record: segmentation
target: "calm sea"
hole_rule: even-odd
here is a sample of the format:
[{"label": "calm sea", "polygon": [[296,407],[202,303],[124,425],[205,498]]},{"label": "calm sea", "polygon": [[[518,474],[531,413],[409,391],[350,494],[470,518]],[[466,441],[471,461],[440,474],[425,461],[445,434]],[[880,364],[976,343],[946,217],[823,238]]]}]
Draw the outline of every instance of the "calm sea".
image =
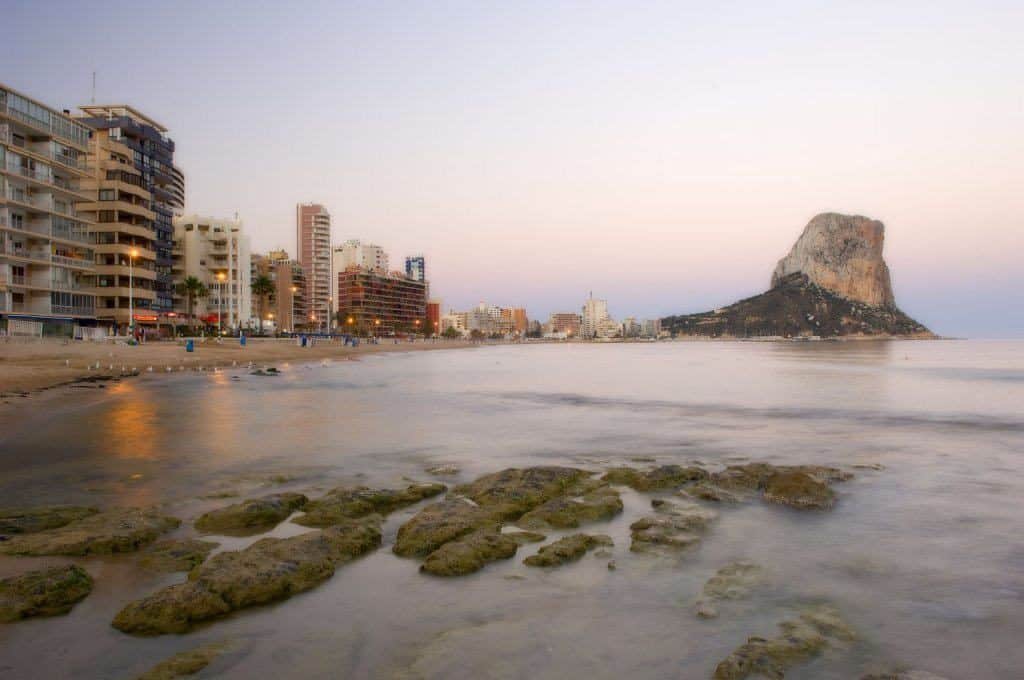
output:
[{"label": "calm sea", "polygon": [[[81,560],[97,580],[94,592],[67,616],[0,625],[0,678],[132,678],[166,656],[210,640],[231,639],[233,648],[206,671],[211,677],[707,678],[717,663],[750,636],[775,636],[778,624],[808,603],[831,602],[858,633],[857,640],[795,668],[786,678],[851,678],[896,667],[923,669],[950,678],[1020,678],[1024,672],[1024,342],[943,341],[784,344],[718,343],[510,346],[370,357],[358,362],[284,366],[278,378],[255,377],[240,371],[127,381],[104,390],[74,390],[71,397],[0,411],[0,505],[60,503],[161,506],[185,520],[233,500],[208,498],[213,494],[255,495],[293,489],[314,496],[340,484],[395,485],[432,478],[423,469],[443,463],[460,467],[455,483],[510,466],[563,463],[597,470],[638,457],[717,468],[733,462],[814,463],[851,468],[857,478],[836,487],[840,500],[832,512],[808,513],[755,503],[726,507],[698,549],[672,559],[629,553],[629,524],[649,508],[650,497],[624,489],[625,512],[613,521],[585,528],[614,537],[615,572],[594,556],[547,573],[520,563],[536,546],[467,578],[442,580],[419,575],[416,563],[389,552],[397,527],[418,509],[410,508],[387,519],[384,548],[340,570],[326,585],[276,605],[247,610],[183,636],[132,639],[108,625],[123,604],[185,577],[141,573],[131,557]],[[698,620],[692,605],[704,582],[721,566],[740,557],[762,564],[768,580],[747,599],[724,604],[716,620]],[[0,576],[59,560],[1,558]],[[306,530],[285,522],[270,534],[284,537]],[[224,549],[240,548],[254,539],[221,539]]]}]

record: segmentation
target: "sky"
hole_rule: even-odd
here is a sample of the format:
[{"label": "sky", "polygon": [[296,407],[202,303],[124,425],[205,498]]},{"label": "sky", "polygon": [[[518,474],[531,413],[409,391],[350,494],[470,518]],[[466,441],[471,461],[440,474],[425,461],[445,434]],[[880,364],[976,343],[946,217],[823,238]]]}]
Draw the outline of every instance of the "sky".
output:
[{"label": "sky", "polygon": [[433,294],[447,307],[466,308],[479,302],[526,307],[532,319],[579,308],[589,292],[607,300],[613,317],[651,317],[710,309],[767,289],[772,270],[813,215],[826,211],[866,215],[886,223],[886,254],[899,307],[939,333],[974,337],[1024,337],[1024,2],[1002,2],[527,2],[102,2],[1,0],[0,81],[58,109],[89,103],[96,70],[96,103],[129,103],[166,126],[177,145],[176,163],[186,175],[186,212],[241,217],[257,252],[279,247],[295,252],[295,203],[319,201],[332,213],[334,242],[357,238],[383,245],[397,265],[409,254],[425,254]]}]

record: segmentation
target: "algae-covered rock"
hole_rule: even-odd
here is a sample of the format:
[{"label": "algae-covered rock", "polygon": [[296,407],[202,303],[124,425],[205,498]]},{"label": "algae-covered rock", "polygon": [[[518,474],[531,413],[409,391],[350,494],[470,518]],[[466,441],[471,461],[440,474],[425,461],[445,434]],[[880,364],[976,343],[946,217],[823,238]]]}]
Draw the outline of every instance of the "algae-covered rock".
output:
[{"label": "algae-covered rock", "polygon": [[381,542],[380,519],[377,515],[288,538],[264,538],[242,550],[219,553],[190,572],[188,582],[167,587],[147,597],[130,603],[117,614],[112,625],[123,632],[144,635],[187,632],[196,623],[221,616],[235,610],[286,598],[314,587],[329,578],[339,566],[378,547]]},{"label": "algae-covered rock", "polygon": [[446,489],[445,485],[437,483],[426,484],[413,484],[402,490],[382,489],[372,489],[365,487],[347,488],[343,487],[331,490],[321,498],[309,502],[304,509],[306,513],[293,520],[299,525],[317,527],[329,526],[345,519],[352,519],[375,513],[385,515],[395,510],[443,493]]},{"label": "algae-covered rock", "polygon": [[619,485],[626,485],[638,491],[648,491],[681,487],[686,484],[706,479],[709,473],[698,467],[685,467],[677,465],[664,465],[643,471],[624,466],[610,469],[601,479],[607,482]]},{"label": "algae-covered rock", "polygon": [[701,500],[719,503],[737,503],[741,500],[740,496],[731,491],[728,491],[706,481],[702,481],[692,485],[685,487],[678,492],[679,495]]},{"label": "algae-covered rock", "polygon": [[198,647],[180,652],[169,658],[164,660],[142,675],[136,680],[171,680],[195,674],[207,667],[211,662],[227,648],[227,644],[221,641],[202,645]]},{"label": "algae-covered rock", "polygon": [[769,502],[782,504],[801,509],[829,509],[835,504],[835,493],[824,483],[803,472],[779,472],[770,476],[765,483],[763,494],[764,499]]},{"label": "algae-covered rock", "polygon": [[538,466],[523,469],[511,468],[481,477],[471,483],[457,487],[455,493],[469,498],[480,506],[488,509],[496,520],[514,520],[544,502],[561,495],[574,483],[589,477],[589,473],[581,469],[553,466]]},{"label": "algae-covered rock", "polygon": [[160,514],[154,510],[134,508],[120,508],[105,511],[71,522],[64,526],[35,533],[18,535],[0,544],[0,552],[21,555],[89,555],[128,552],[134,551],[152,542],[160,535],[178,527],[181,521],[176,518]]},{"label": "algae-covered rock", "polygon": [[212,542],[195,539],[184,539],[180,540],[162,540],[151,545],[140,554],[139,565],[152,571],[166,572],[189,571],[203,562],[211,551],[220,544]]},{"label": "algae-covered rock", "polygon": [[503,535],[515,541],[520,545],[539,542],[546,540],[547,536],[538,532],[526,531],[502,531]]},{"label": "algae-covered rock", "polygon": [[442,464],[440,465],[432,466],[425,469],[425,471],[429,474],[437,476],[454,476],[460,474],[461,470],[458,466],[450,464]]},{"label": "algae-covered rock", "polygon": [[580,533],[564,537],[548,545],[541,547],[537,553],[526,558],[523,563],[528,566],[539,567],[556,567],[581,558],[587,551],[600,546],[609,546],[613,544],[611,537],[604,535],[589,535]]},{"label": "algae-covered rock", "polygon": [[763,579],[763,572],[760,566],[749,561],[741,560],[729,564],[721,568],[703,586],[702,593],[696,604],[696,614],[702,618],[713,618],[718,616],[717,603],[722,600],[734,600],[749,597],[751,590]]},{"label": "algae-covered rock", "polygon": [[247,500],[208,512],[198,518],[194,524],[197,530],[204,533],[212,533],[224,535],[249,535],[270,529],[288,517],[295,511],[302,508],[308,501],[306,496],[296,493],[280,493]]},{"label": "algae-covered rock", "polygon": [[0,509],[0,535],[35,533],[64,526],[70,523],[98,513],[98,509],[90,507],[72,506],[45,506],[32,508]]},{"label": "algae-covered rock", "polygon": [[508,535],[486,530],[472,533],[453,541],[447,542],[428,556],[419,569],[423,572],[438,576],[457,576],[472,573],[482,568],[487,564],[494,561],[513,557],[518,549],[519,543]]},{"label": "algae-covered rock", "polygon": [[32,571],[13,577],[0,580],[0,622],[11,622],[35,616],[50,616],[67,613],[75,604],[83,599],[92,591],[92,579],[85,570],[75,565],[68,565]]},{"label": "algae-covered rock", "polygon": [[741,680],[753,675],[776,679],[784,678],[787,669],[818,654],[836,640],[850,640],[855,637],[853,631],[843,622],[835,608],[828,605],[820,605],[803,611],[796,620],[785,621],[779,624],[782,634],[774,638],[751,637],[724,660],[717,665],[714,675],[715,680]]},{"label": "algae-covered rock", "polygon": [[484,528],[496,531],[499,527],[499,523],[493,519],[490,512],[464,499],[454,498],[431,504],[422,509],[412,518],[399,528],[393,550],[395,554],[408,557],[415,556],[424,557],[440,548],[443,544]]},{"label": "algae-covered rock", "polygon": [[607,520],[622,512],[623,504],[619,493],[608,486],[601,486],[580,496],[559,497],[548,501],[525,514],[516,524],[528,528],[575,528],[586,522]]},{"label": "algae-covered rock", "polygon": [[643,517],[631,524],[631,551],[639,552],[658,547],[677,549],[685,548],[699,543],[705,530],[718,516],[716,512],[693,503],[682,504],[656,499],[655,504],[656,514]]},{"label": "algae-covered rock", "polygon": [[926,671],[920,670],[895,670],[891,672],[879,673],[873,673],[862,676],[860,680],[948,680],[945,678]]}]

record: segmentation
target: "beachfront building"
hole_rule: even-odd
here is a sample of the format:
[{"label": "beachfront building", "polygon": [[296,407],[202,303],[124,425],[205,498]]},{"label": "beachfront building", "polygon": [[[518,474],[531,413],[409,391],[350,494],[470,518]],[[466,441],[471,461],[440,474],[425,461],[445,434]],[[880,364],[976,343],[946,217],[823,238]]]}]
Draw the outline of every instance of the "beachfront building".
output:
[{"label": "beachfront building", "polygon": [[73,335],[77,326],[95,326],[94,261],[95,254],[89,220],[77,212],[76,204],[91,198],[82,184],[90,176],[86,161],[90,128],[0,83],[0,330],[8,334],[46,334]]},{"label": "beachfront building", "polygon": [[415,281],[399,273],[382,273],[358,266],[352,266],[337,273],[338,324],[348,331],[360,334],[385,335],[407,332],[420,332],[425,318],[427,298],[427,283],[420,281]]},{"label": "beachfront building", "polygon": [[579,337],[582,320],[579,314],[571,312],[557,312],[550,314],[547,328],[544,329],[546,333],[558,335],[563,335],[567,337]]},{"label": "beachfront building", "polygon": [[[124,264],[133,247],[139,251],[139,260],[145,267],[142,275],[146,293],[139,301],[146,305],[137,323],[155,324],[158,317],[171,313],[174,307],[173,254],[174,220],[184,209],[185,183],[183,174],[174,164],[175,143],[167,136],[167,128],[141,112],[127,105],[90,105],[79,106],[83,114],[76,119],[98,131],[95,135],[98,145],[106,145],[106,150],[95,145],[90,169],[95,181],[99,180],[98,190],[106,192],[98,207],[98,258],[102,272],[100,281],[121,283],[126,273]],[[128,292],[119,290],[111,295],[100,295],[100,309],[116,311],[103,313],[106,319],[123,323]],[[149,204],[144,205],[145,197],[136,188],[149,192]],[[118,158],[104,157],[103,150],[111,151]],[[139,239],[140,245],[131,245],[133,239]]]},{"label": "beachfront building", "polygon": [[410,256],[405,258],[405,273],[407,277],[413,280],[423,282],[427,281],[426,276],[425,257],[422,255]]},{"label": "beachfront building", "polygon": [[[194,302],[193,314],[200,320],[210,325],[235,330],[250,327],[252,321],[250,244],[248,235],[244,233],[242,222],[237,219],[230,220],[190,215],[174,219],[174,276],[176,282],[181,282],[191,276],[196,278],[206,286],[209,295]],[[181,316],[187,311],[187,297],[175,294],[175,310]]]},{"label": "beachfront building", "polygon": [[[334,249],[332,256],[332,267],[335,272],[340,272],[352,267],[357,267],[383,274],[388,273],[389,265],[389,257],[383,247],[374,244],[364,243],[357,239],[350,239]],[[424,279],[413,279],[422,281]]]},{"label": "beachfront building", "polygon": [[331,290],[333,285],[331,254],[331,216],[323,205],[314,203],[297,204],[296,211],[296,237],[297,259],[305,274],[305,297],[309,319],[325,328],[329,328],[332,308],[331,300],[332,296]]},{"label": "beachfront building", "polygon": [[[304,273],[298,262],[289,258],[288,252],[282,250],[274,250],[265,255],[252,255],[252,280],[255,281],[258,276],[267,276],[273,284],[273,291],[264,302],[262,314],[264,320],[263,327],[267,330],[280,330],[287,333],[293,332],[298,328],[306,328],[307,310],[305,298],[306,283]],[[259,319],[261,314],[259,299],[253,294],[252,306],[252,319]]]},{"label": "beachfront building", "polygon": [[580,334],[583,339],[604,338],[609,338],[619,334],[621,330],[618,324],[614,322],[609,315],[606,300],[594,299],[592,295],[586,300],[582,310]]},{"label": "beachfront building", "polygon": [[428,335],[439,335],[443,330],[441,327],[441,318],[442,300],[438,299],[431,299],[427,301],[426,310],[426,327],[423,332]]}]

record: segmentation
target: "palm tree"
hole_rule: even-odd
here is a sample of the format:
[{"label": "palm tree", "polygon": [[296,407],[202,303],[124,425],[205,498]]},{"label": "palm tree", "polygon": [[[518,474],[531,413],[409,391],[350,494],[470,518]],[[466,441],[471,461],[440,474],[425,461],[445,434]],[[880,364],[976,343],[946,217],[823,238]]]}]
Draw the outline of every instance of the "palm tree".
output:
[{"label": "palm tree", "polygon": [[187,304],[187,312],[190,326],[194,325],[193,306],[196,300],[207,296],[209,292],[207,288],[199,279],[194,276],[189,276],[181,282],[176,285],[175,290],[178,295],[186,298]]},{"label": "palm tree", "polygon": [[260,275],[251,282],[251,290],[253,295],[256,296],[259,302],[259,325],[260,335],[263,331],[264,305],[267,297],[271,296],[275,290],[274,284],[268,276],[264,275]]}]

